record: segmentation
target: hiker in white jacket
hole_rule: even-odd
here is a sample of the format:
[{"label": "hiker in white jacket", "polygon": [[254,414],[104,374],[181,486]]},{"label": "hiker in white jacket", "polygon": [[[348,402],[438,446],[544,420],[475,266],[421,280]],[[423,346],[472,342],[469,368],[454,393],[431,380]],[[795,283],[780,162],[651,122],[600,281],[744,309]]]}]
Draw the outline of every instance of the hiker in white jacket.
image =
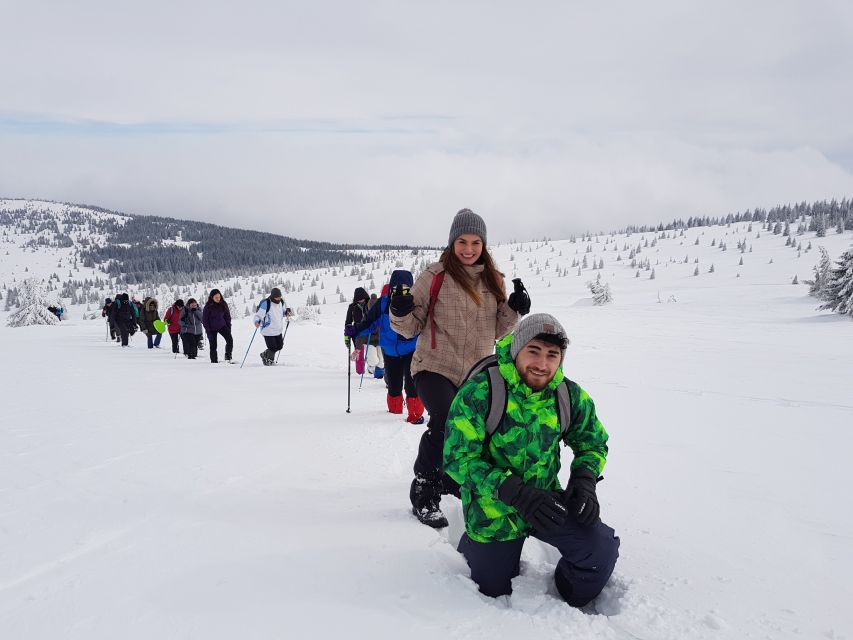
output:
[{"label": "hiker in white jacket", "polygon": [[292,315],[291,309],[285,306],[280,289],[273,287],[269,297],[260,302],[254,318],[255,327],[260,329],[266,343],[267,349],[260,354],[263,363],[266,367],[275,364],[276,353],[283,348],[283,336],[284,324]]}]

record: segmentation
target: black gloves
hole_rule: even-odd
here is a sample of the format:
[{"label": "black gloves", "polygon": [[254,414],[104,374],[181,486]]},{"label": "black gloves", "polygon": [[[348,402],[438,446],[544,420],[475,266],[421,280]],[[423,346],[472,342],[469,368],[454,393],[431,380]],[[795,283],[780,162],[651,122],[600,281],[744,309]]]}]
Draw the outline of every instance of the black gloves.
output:
[{"label": "black gloves", "polygon": [[564,524],[568,515],[568,510],[561,501],[561,493],[539,489],[526,484],[516,476],[510,475],[497,490],[497,497],[502,501],[516,508],[524,519],[537,531],[543,533],[552,532]]},{"label": "black gloves", "polygon": [[404,292],[402,285],[398,285],[392,292],[390,299],[389,307],[391,314],[397,317],[402,317],[411,313],[414,307],[414,300],[413,296],[407,288]]},{"label": "black gloves", "polygon": [[579,467],[572,470],[569,482],[563,496],[563,500],[569,511],[577,520],[580,525],[589,526],[598,520],[600,509],[596,493],[597,477],[587,469]]},{"label": "black gloves", "polygon": [[513,279],[514,289],[513,293],[509,297],[507,303],[510,308],[523,316],[528,314],[530,311],[531,303],[529,295],[520,278]]}]

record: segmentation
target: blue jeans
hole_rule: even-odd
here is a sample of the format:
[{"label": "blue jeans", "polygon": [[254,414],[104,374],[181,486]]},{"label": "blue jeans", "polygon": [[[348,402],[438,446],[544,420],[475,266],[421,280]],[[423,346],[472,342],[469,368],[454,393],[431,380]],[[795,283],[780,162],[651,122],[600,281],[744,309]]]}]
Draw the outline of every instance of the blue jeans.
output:
[{"label": "blue jeans", "polygon": [[149,350],[155,346],[159,346],[162,336],[160,333],[156,333],[156,337],[152,338],[152,334],[150,331],[147,335],[147,342]]},{"label": "blue jeans", "polygon": [[[582,527],[572,518],[556,531],[548,534],[533,533],[538,539],[557,548],[562,556],[555,569],[555,582],[559,592],[569,605],[579,607],[586,605],[598,595],[606,584],[615,566],[620,542],[613,529],[599,520],[589,527]],[[519,563],[525,538],[502,542],[477,543],[463,534],[458,549],[463,555],[471,568],[471,577],[483,594],[493,597],[512,594],[511,579],[519,575]]]}]

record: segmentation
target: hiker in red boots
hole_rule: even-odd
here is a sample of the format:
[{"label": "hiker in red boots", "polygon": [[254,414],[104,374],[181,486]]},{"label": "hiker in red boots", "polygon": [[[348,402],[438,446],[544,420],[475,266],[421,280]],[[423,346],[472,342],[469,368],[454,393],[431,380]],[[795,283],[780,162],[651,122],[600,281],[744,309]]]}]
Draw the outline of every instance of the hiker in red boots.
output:
[{"label": "hiker in red boots", "polygon": [[345,337],[352,338],[367,331],[371,333],[378,330],[379,336],[379,345],[384,355],[385,382],[388,389],[387,402],[389,412],[402,415],[404,400],[403,393],[404,387],[406,396],[407,422],[422,425],[424,408],[416,390],[410,371],[412,356],[417,343],[417,337],[405,338],[395,332],[391,327],[389,310],[390,290],[394,290],[398,285],[407,291],[411,288],[413,281],[411,272],[404,270],[396,270],[390,275],[389,290],[383,288],[383,294],[378,303],[372,306],[361,323],[345,325]]}]

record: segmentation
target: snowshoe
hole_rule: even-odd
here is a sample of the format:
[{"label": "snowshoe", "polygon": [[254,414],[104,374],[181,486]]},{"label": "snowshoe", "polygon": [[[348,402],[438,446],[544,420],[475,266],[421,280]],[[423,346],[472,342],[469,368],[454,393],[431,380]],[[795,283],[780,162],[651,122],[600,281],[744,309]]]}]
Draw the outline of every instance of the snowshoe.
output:
[{"label": "snowshoe", "polygon": [[436,503],[429,503],[419,508],[415,507],[412,508],[413,513],[421,523],[436,529],[443,528],[448,526],[447,520]]},{"label": "snowshoe", "polygon": [[270,354],[268,350],[264,350],[260,355],[262,362],[264,366],[270,366],[274,364],[274,361]]}]

